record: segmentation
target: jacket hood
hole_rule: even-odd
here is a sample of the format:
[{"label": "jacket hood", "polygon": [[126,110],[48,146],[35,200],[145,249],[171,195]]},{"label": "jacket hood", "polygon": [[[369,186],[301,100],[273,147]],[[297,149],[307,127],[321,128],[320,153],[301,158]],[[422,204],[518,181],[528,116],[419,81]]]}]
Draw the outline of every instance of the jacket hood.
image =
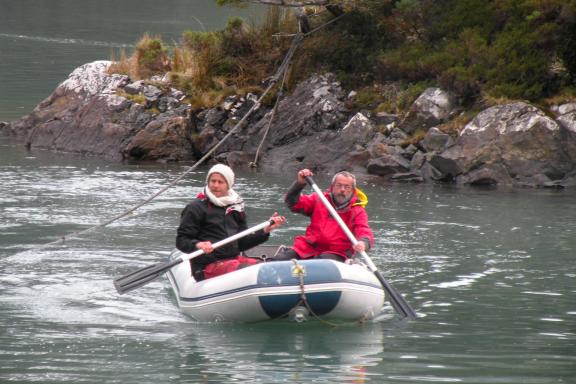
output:
[{"label": "jacket hood", "polygon": [[[365,208],[368,203],[368,198],[366,194],[358,188],[355,188],[354,192],[347,205],[348,207],[359,206]],[[329,191],[328,191],[323,194],[332,202],[333,206],[334,205],[334,201],[333,201],[331,192]],[[341,208],[339,209],[344,209],[345,207]]]},{"label": "jacket hood", "polygon": [[366,194],[358,188],[356,188],[355,191],[356,197],[356,201],[352,202],[351,206],[359,205],[365,208],[368,203],[368,198]]}]

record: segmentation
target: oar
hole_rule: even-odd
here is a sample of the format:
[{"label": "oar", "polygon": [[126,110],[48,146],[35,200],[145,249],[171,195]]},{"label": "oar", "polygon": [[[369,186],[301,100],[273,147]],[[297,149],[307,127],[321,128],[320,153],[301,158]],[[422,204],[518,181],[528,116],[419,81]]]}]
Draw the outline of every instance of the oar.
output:
[{"label": "oar", "polygon": [[[186,260],[189,260],[204,253],[201,249],[188,254],[184,254],[176,259],[165,263],[159,263],[145,267],[120,277],[114,280],[114,285],[119,294],[122,294],[142,286],[154,280],[170,269],[174,266],[181,263]],[[215,243],[213,245],[214,249],[235,241],[241,238],[272,225],[275,222],[268,220]]]},{"label": "oar", "polygon": [[[379,271],[365,251],[360,253],[365,262],[376,277],[379,280],[388,296],[392,305],[399,315],[412,319],[416,319],[417,317],[416,313],[406,300],[390,285]],[[332,216],[338,223],[341,228],[345,233],[354,246],[358,243],[358,241],[344,222],[340,216],[326,198],[323,193],[311,177],[307,175],[306,180],[314,190],[320,199],[326,207]]]}]

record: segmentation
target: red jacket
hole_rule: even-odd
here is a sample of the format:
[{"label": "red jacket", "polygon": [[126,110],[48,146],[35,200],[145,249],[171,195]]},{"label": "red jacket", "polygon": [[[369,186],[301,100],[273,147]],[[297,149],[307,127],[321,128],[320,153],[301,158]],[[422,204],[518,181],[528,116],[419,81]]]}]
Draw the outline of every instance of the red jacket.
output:
[{"label": "red jacket", "polygon": [[[346,258],[352,257],[354,253],[351,242],[335,220],[331,217],[330,213],[316,194],[304,195],[299,194],[304,187],[295,183],[286,195],[286,202],[291,211],[309,216],[311,220],[306,230],[305,235],[296,237],[292,248],[296,251],[301,258],[311,258],[323,253],[330,253],[340,255]],[[367,202],[363,193],[356,189],[348,205],[337,212],[357,239],[367,243],[367,249],[373,246],[374,242],[373,234],[368,223],[368,217],[364,206]],[[326,199],[332,203],[330,193],[325,192]]]}]

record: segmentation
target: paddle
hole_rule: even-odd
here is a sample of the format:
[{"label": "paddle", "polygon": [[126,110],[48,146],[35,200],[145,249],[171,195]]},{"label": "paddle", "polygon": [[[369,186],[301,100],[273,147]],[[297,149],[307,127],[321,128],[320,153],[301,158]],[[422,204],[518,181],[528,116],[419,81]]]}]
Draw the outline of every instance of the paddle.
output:
[{"label": "paddle", "polygon": [[[139,269],[139,270],[129,273],[114,280],[114,285],[119,294],[122,294],[142,286],[154,280],[174,266],[186,260],[189,260],[204,253],[201,249],[188,254],[184,254],[176,259],[169,262],[159,263]],[[215,249],[267,227],[275,223],[271,220],[268,220],[215,243],[213,244],[213,248]]]},{"label": "paddle", "polygon": [[[389,298],[392,305],[398,314],[411,319],[416,319],[417,317],[416,313],[405,299],[388,283],[367,254],[365,251],[360,253],[368,267],[371,270],[382,285]],[[335,209],[326,198],[323,193],[310,176],[305,176],[306,180],[314,190],[318,196],[330,213],[332,217],[336,220],[341,228],[345,233],[354,246],[357,244],[357,240]]]}]

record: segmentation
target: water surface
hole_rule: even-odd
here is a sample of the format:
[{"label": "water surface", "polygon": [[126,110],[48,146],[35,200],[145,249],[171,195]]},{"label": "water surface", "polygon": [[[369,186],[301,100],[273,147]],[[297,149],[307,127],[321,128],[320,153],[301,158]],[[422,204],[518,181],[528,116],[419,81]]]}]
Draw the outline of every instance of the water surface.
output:
[{"label": "water surface", "polygon": [[[21,144],[0,137],[0,382],[12,383],[302,383],[412,383],[429,382],[458,383],[573,383],[576,376],[575,226],[576,194],[572,191],[533,190],[505,192],[412,185],[361,185],[370,198],[368,209],[377,244],[370,255],[391,284],[405,296],[421,317],[412,323],[398,319],[388,304],[376,322],[335,328],[323,323],[199,324],[180,314],[166,280],[162,279],[120,297],[113,288],[112,279],[134,269],[164,260],[172,249],[181,208],[202,188],[206,169],[195,172],[166,193],[121,221],[48,248],[44,246],[64,236],[89,229],[146,199],[186,170],[185,165],[119,164],[96,159],[38,151],[26,152]],[[168,0],[160,3],[149,0],[0,0],[0,121],[15,119],[29,112],[78,66],[90,61],[110,58],[113,51],[128,49],[146,32],[176,42],[184,29],[207,30],[221,28],[231,14],[251,17],[261,11],[217,9],[212,0]],[[247,201],[250,224],[261,222],[276,210],[288,216],[288,224],[274,233],[271,242],[286,245],[307,226],[304,218],[287,212],[281,199],[293,176],[239,172],[237,188]],[[328,184],[326,178],[316,178],[321,187]]]},{"label": "water surface", "polygon": [[[0,376],[2,382],[177,383],[257,382],[262,383],[406,383],[429,382],[492,383],[574,383],[576,361],[575,248],[575,193],[567,191],[529,191],[501,192],[414,185],[361,185],[369,197],[368,211],[378,244],[370,255],[391,284],[404,295],[421,317],[416,322],[401,321],[387,304],[376,322],[335,328],[324,323],[196,324],[179,312],[166,280],[161,279],[120,297],[113,288],[112,279],[128,271],[163,260],[172,250],[180,210],[203,186],[205,169],[199,170],[128,218],[50,248],[41,247],[61,236],[91,227],[122,212],[151,195],[187,169],[181,165],[137,165],[110,163],[101,160],[37,151],[29,153],[11,141],[0,139]],[[273,234],[271,242],[284,245],[305,228],[306,220],[285,210],[281,197],[292,180],[278,175],[239,172],[237,188],[247,201],[250,224],[261,222],[276,209],[288,217],[288,224]],[[326,187],[327,179],[318,176],[318,184]]]},{"label": "water surface", "polygon": [[259,21],[265,7],[253,6],[243,9],[217,6],[214,0],[167,0],[160,2],[152,0],[0,0],[0,121],[10,121],[29,113],[40,101],[49,96],[59,83],[65,80],[74,69],[88,62],[117,58],[122,50],[129,54],[133,47],[144,34],[161,37],[168,46],[178,42],[183,30],[209,31],[223,28],[230,16],[240,16],[250,23]]}]

